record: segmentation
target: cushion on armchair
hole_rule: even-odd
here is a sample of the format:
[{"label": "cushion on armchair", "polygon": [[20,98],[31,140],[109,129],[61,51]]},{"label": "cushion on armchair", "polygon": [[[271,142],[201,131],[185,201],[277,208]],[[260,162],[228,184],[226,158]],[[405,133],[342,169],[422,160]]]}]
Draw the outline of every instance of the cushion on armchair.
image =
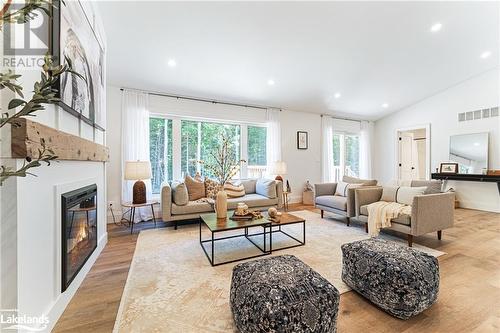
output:
[{"label": "cushion on armchair", "polygon": [[185,179],[185,183],[187,187],[189,198],[190,201],[194,201],[205,197],[205,184],[203,181],[199,181],[193,178],[189,175],[186,175]]},{"label": "cushion on armchair", "polygon": [[336,195],[332,195],[330,196],[326,195],[324,196],[320,196],[316,198],[316,204],[323,206],[334,208],[339,210],[346,211],[347,209],[347,197],[340,196]]}]

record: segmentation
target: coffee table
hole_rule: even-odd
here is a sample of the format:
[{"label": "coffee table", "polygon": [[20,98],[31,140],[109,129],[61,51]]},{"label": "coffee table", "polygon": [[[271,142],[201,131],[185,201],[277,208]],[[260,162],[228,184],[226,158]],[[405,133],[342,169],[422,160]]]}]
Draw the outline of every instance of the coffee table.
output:
[{"label": "coffee table", "polygon": [[[287,213],[283,213],[280,223],[271,222],[268,218],[267,212],[263,213],[263,218],[249,221],[234,221],[229,218],[233,215],[233,211],[228,211],[226,219],[218,219],[215,213],[204,214],[200,215],[199,232],[199,242],[208,260],[212,266],[216,266],[234,262],[263,256],[272,254],[273,246],[272,235],[275,233],[281,233],[285,235],[296,242],[296,244],[279,248],[273,250],[278,250],[287,249],[293,247],[305,245],[305,220],[299,217]],[[215,242],[238,237],[244,237],[256,247],[260,252],[259,254],[216,263],[215,256]],[[282,230],[282,226],[287,225],[296,224],[303,223],[303,234],[302,241]],[[228,236],[215,238],[216,234],[236,230],[241,230],[244,232]],[[202,225],[205,225],[211,233],[211,238],[206,240],[202,239]],[[258,244],[251,238],[263,236],[263,247]],[[262,228],[262,232],[249,233],[249,228],[259,227]],[[203,244],[210,243],[210,255]],[[267,240],[269,237],[269,243]]]}]

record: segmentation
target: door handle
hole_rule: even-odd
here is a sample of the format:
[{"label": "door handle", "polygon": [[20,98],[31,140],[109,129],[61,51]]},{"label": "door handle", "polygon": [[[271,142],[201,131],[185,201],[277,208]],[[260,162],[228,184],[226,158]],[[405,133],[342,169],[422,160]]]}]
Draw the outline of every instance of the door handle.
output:
[{"label": "door handle", "polygon": [[415,168],[416,167],[411,167],[411,170],[414,170]]}]

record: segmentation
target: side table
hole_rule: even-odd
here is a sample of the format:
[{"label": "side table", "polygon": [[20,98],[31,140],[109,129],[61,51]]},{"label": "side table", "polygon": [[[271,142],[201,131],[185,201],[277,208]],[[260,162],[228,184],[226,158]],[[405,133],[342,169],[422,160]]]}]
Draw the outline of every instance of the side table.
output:
[{"label": "side table", "polygon": [[288,195],[291,193],[287,191],[283,191],[283,207],[285,212],[288,211],[289,207],[289,199]]},{"label": "side table", "polygon": [[154,223],[156,229],[156,220],[154,210],[154,205],[160,203],[157,201],[146,201],[145,203],[139,204],[133,204],[132,202],[128,202],[122,203],[122,206],[125,207],[130,208],[130,211],[129,222],[131,225],[131,234],[133,233],[133,229],[135,216],[135,212],[136,208],[138,208],[150,206],[151,208]]}]

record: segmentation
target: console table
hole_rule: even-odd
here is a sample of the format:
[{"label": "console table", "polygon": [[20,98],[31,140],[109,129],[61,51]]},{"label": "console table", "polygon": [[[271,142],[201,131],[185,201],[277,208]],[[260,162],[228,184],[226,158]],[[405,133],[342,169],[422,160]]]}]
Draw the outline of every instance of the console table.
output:
[{"label": "console table", "polygon": [[483,182],[496,182],[499,193],[500,195],[500,176],[496,175],[471,174],[459,174],[437,173],[432,173],[431,176],[432,179],[443,180],[445,181],[450,180],[462,181]]}]

